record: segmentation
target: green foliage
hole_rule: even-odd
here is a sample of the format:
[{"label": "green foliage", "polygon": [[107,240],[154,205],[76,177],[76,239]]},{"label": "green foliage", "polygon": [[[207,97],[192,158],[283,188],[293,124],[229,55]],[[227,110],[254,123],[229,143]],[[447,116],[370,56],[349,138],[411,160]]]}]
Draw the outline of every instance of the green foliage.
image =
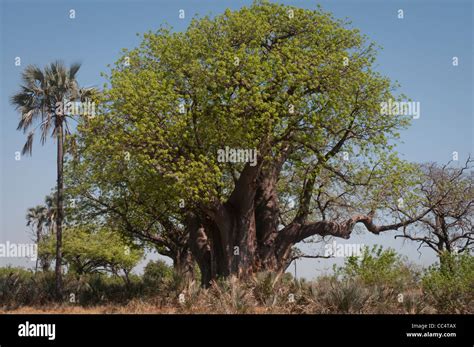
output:
[{"label": "green foliage", "polygon": [[362,281],[365,285],[380,286],[387,286],[394,289],[401,290],[409,286],[414,280],[414,275],[412,271],[403,261],[401,257],[392,249],[383,249],[382,246],[373,246],[371,249],[365,247],[361,257],[353,256],[347,258],[343,267],[335,268],[336,275],[340,276],[344,279],[356,279]]},{"label": "green foliage", "polygon": [[[64,230],[63,249],[63,257],[71,272],[81,275],[82,274],[107,271],[116,274],[120,271],[124,271],[127,275],[143,256],[143,249],[127,241],[117,232],[111,229],[101,228],[95,231],[93,227],[78,226],[76,227],[69,227]],[[52,253],[55,248],[55,238],[50,238],[39,246],[39,254]]]},{"label": "green foliage", "polygon": [[426,272],[422,279],[423,289],[439,312],[460,313],[474,313],[474,256],[467,252],[460,254],[454,254],[446,252],[441,255],[439,264],[431,266]]},{"label": "green foliage", "polygon": [[39,302],[40,304],[52,299],[53,290],[45,291],[48,283],[50,284],[51,289],[54,288],[54,279],[50,273],[44,273],[36,278],[33,271],[19,268],[8,267],[0,268],[0,307],[7,308],[14,308],[20,305],[26,305]]},{"label": "green foliage", "polygon": [[[130,276],[130,281],[126,284],[123,280],[116,276],[110,276],[106,274],[95,273],[78,276],[72,273],[69,273],[64,276],[64,299],[63,303],[69,305],[79,305],[83,306],[100,304],[105,305],[112,302],[117,303],[123,303],[134,297],[142,296],[144,294],[143,285],[140,277],[136,276]],[[0,268],[0,309],[13,309],[23,306],[37,306],[46,305],[50,303],[54,300],[55,282],[54,272],[35,272],[19,268],[5,267],[7,268]]]},{"label": "green foliage", "polygon": [[173,281],[174,272],[172,268],[163,261],[161,259],[156,261],[149,261],[147,265],[145,266],[143,276],[143,282],[147,292],[151,294],[156,294],[162,292],[171,281]]},{"label": "green foliage", "polygon": [[253,294],[257,301],[266,306],[270,306],[275,304],[278,298],[274,294],[274,285],[276,278],[274,273],[268,272],[261,272],[256,275],[254,281]]},{"label": "green foliage", "polygon": [[[258,149],[264,160],[270,163],[288,143],[299,149],[289,156],[283,175],[297,184],[293,186],[283,178],[282,188],[288,199],[297,199],[301,193],[303,176],[317,159],[331,170],[318,173],[329,180],[324,193],[340,194],[339,189],[346,189],[354,206],[368,206],[368,200],[386,201],[387,192],[398,194],[408,185],[402,174],[411,169],[394,154],[387,154],[394,146],[389,142],[398,136],[399,130],[409,125],[409,118],[380,115],[380,103],[396,97],[392,94],[393,86],[387,78],[374,71],[376,48],[360,32],[320,9],[312,10],[258,1],[250,6],[216,16],[194,19],[185,32],[174,32],[166,27],[145,34],[139,47],[124,52],[107,77],[109,82],[102,97],[103,106],[98,117],[79,123],[77,160],[69,165],[71,194],[84,195],[97,192],[104,203],[124,215],[137,230],[145,230],[154,219],[150,212],[163,213],[170,219],[183,221],[180,200],[189,208],[201,206],[216,200],[225,200],[232,191],[234,175],[242,170],[243,164],[220,163],[216,152],[224,147]],[[364,185],[369,191],[359,191],[343,182],[333,171],[345,173],[346,181],[365,182],[371,178],[374,184]],[[350,127],[350,135],[336,152],[323,158]],[[346,151],[352,159],[345,162],[336,157],[337,151]],[[168,229],[152,227],[152,232],[162,236]],[[288,17],[290,9],[295,17]]]},{"label": "green foliage", "polygon": [[[127,283],[117,276],[111,276],[107,274],[97,273],[78,276],[70,273],[66,278],[67,280],[65,284],[66,302],[73,305],[96,305],[98,304],[105,305],[109,303],[125,303],[134,298],[144,296],[144,287],[140,277],[136,275],[130,275]],[[75,295],[75,302],[70,302],[71,294]]]}]

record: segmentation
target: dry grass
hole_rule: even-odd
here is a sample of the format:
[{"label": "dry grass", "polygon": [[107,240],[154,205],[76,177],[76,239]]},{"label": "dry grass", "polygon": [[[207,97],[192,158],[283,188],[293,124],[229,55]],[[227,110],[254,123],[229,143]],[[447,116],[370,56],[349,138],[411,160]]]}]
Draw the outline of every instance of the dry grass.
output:
[{"label": "dry grass", "polygon": [[[190,314],[218,314],[224,312],[216,312],[215,310],[194,308],[190,311],[186,311],[181,308],[171,307],[162,307],[151,304],[140,303],[136,302],[131,302],[128,304],[123,306],[117,305],[108,305],[87,307],[75,306],[49,306],[37,307],[27,306],[11,310],[0,310],[0,314],[181,314],[185,313]],[[264,307],[255,307],[247,312],[249,314],[255,314],[276,313],[269,311]]]},{"label": "dry grass", "polygon": [[130,302],[129,304],[121,306],[119,305],[106,305],[86,307],[65,305],[61,306],[53,306],[55,305],[38,307],[28,306],[22,307],[12,310],[0,310],[0,314],[169,314],[176,313],[176,309],[172,308],[163,308],[150,304]]},{"label": "dry grass", "polygon": [[398,301],[398,293],[387,287],[367,287],[356,281],[340,282],[332,278],[321,279],[318,283],[283,283],[272,285],[272,278],[262,277],[251,283],[242,283],[236,280],[222,281],[207,289],[200,288],[196,285],[190,286],[180,293],[184,295],[186,301],[180,302],[178,293],[164,298],[160,296],[133,299],[124,304],[112,303],[101,305],[81,306],[77,304],[67,304],[61,305],[49,304],[34,306],[22,306],[0,311],[0,313],[15,314],[340,314],[374,314],[378,313],[399,314],[436,313],[431,306],[426,304],[419,290],[411,289],[404,292],[402,302]]}]

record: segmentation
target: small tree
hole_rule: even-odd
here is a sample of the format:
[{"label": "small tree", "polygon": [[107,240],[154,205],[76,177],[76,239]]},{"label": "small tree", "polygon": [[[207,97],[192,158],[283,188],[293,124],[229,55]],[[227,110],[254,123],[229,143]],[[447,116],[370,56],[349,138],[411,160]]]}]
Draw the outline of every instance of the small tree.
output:
[{"label": "small tree", "polygon": [[[32,228],[38,248],[45,238],[49,238],[53,235],[55,235],[56,205],[55,200],[53,195],[46,196],[44,205],[39,205],[29,208],[26,215],[27,224],[26,225]],[[42,252],[38,257],[35,268],[37,269],[39,264],[43,271],[48,271],[54,255],[54,249],[49,252]]]},{"label": "small tree", "polygon": [[[43,238],[44,231],[47,220],[47,208],[41,205],[37,205],[39,206],[29,208],[27,212],[26,218],[27,222],[27,226],[31,227],[35,236],[35,242],[39,245]],[[42,268],[45,272],[49,267],[49,263],[43,258],[38,257],[36,261],[35,271],[37,271],[39,263]]]},{"label": "small tree", "polygon": [[[100,228],[96,230],[92,227],[87,228],[82,226],[80,227],[70,227],[65,229],[64,238],[64,251],[63,251],[65,263],[69,266],[69,270],[79,275],[94,273],[100,273],[107,272],[117,275],[122,274],[126,283],[129,283],[129,273],[143,257],[143,250],[124,239],[115,231],[107,228]],[[51,239],[40,246],[40,252],[50,252],[55,246],[55,240]]]},{"label": "small tree", "polygon": [[404,218],[417,214],[420,209],[430,208],[430,212],[413,225],[403,229],[403,234],[394,237],[403,238],[419,243],[420,247],[424,246],[433,249],[443,262],[445,258],[440,256],[446,252],[451,253],[469,252],[473,250],[474,246],[474,176],[468,173],[472,168],[473,160],[469,157],[462,167],[454,167],[451,163],[441,166],[435,163],[425,164],[421,166],[422,181],[416,189],[417,198],[406,206],[399,206],[395,209]]}]

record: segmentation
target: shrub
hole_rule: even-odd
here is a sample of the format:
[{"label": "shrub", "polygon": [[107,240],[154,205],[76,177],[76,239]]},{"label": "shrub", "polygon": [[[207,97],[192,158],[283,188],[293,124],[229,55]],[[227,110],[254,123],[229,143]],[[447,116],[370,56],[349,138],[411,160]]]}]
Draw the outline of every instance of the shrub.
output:
[{"label": "shrub", "polygon": [[162,260],[155,261],[149,261],[145,267],[143,275],[143,282],[146,294],[157,294],[166,290],[168,285],[174,281],[174,273],[173,269]]},{"label": "shrub", "polygon": [[276,274],[269,272],[261,272],[256,274],[255,278],[253,280],[253,294],[259,303],[265,306],[274,306],[276,303],[277,297],[274,292],[274,288],[273,285],[276,278]]},{"label": "shrub", "polygon": [[[79,275],[72,273],[68,273],[63,276],[64,290],[63,304],[81,305],[84,306],[91,305],[113,303],[123,303],[133,298],[143,294],[143,285],[140,277],[136,275],[129,275],[129,283],[125,283],[122,277],[98,273],[92,274]],[[55,276],[53,272],[35,272],[21,268],[6,267],[8,268],[0,268],[0,308],[8,310],[14,309],[20,306],[35,306],[48,304],[54,302],[55,284]]]},{"label": "shrub", "polygon": [[236,277],[232,276],[227,279],[220,279],[213,283],[209,291],[210,295],[210,306],[218,312],[221,313],[239,313],[237,314],[249,313],[256,304],[255,300],[252,294],[252,291],[248,283],[239,281]]},{"label": "shrub", "polygon": [[21,268],[9,267],[5,268],[0,268],[0,307],[7,309],[13,309],[19,306],[26,305],[43,304],[52,300],[54,291],[54,273],[44,272],[35,273],[31,270]]},{"label": "shrub", "polygon": [[335,274],[345,280],[352,279],[359,279],[364,285],[388,287],[397,291],[401,291],[412,286],[415,281],[415,275],[411,269],[403,261],[402,257],[396,253],[393,249],[389,249],[383,250],[382,246],[375,246],[370,249],[367,246],[360,257],[354,256],[348,257],[343,267],[335,268]]},{"label": "shrub", "polygon": [[440,256],[440,262],[430,267],[425,273],[422,279],[422,284],[423,290],[427,298],[440,313],[474,313],[474,256],[466,252],[458,255],[446,252]]},{"label": "shrub", "polygon": [[367,288],[363,286],[360,280],[348,279],[339,280],[335,277],[322,277],[319,281],[314,283],[311,287],[311,291],[315,301],[321,309],[321,313],[360,313],[363,311],[366,304],[371,298],[370,292]]}]

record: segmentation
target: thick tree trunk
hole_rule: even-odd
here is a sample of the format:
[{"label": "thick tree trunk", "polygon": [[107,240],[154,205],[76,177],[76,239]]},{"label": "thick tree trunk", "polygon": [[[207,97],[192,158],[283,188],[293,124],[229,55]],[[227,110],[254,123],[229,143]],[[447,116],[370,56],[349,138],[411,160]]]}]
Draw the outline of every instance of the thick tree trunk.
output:
[{"label": "thick tree trunk", "polygon": [[230,240],[229,249],[230,247],[230,274],[240,277],[247,277],[252,274],[255,268],[257,244],[256,239],[256,233],[255,210],[253,204],[243,210],[232,208],[233,222],[231,229],[226,231],[229,235],[228,239]]},{"label": "thick tree trunk", "polygon": [[276,243],[279,233],[278,229],[279,225],[279,202],[277,189],[278,177],[281,170],[282,160],[271,167],[263,169],[257,181],[257,189],[255,201],[255,209],[256,229],[258,252],[257,271],[268,270],[275,270],[278,266],[278,260],[276,250]]},{"label": "thick tree trunk", "polygon": [[178,251],[175,258],[173,260],[173,267],[175,272],[187,283],[189,283],[195,279],[194,266],[195,263],[191,252],[187,246],[186,248],[180,249]]},{"label": "thick tree trunk", "polygon": [[225,204],[216,203],[213,209],[209,210],[208,217],[213,223],[207,223],[209,230],[208,236],[210,240],[211,263],[215,268],[212,274],[212,278],[219,277],[226,277],[230,275],[234,275],[240,277],[247,277],[251,275],[255,269],[257,258],[257,245],[255,211],[255,200],[257,185],[257,178],[260,172],[261,164],[253,166],[247,164],[241,174],[234,190],[228,200]]},{"label": "thick tree trunk", "polygon": [[189,249],[192,253],[197,264],[198,264],[201,274],[201,286],[207,287],[210,285],[212,278],[211,256],[209,239],[204,229],[202,219],[198,217],[194,212],[188,211],[186,218],[186,228],[189,235],[188,241]]},{"label": "thick tree trunk", "polygon": [[240,277],[246,277],[251,275],[256,267],[257,251],[255,207],[256,178],[260,168],[247,165],[240,177],[235,190],[225,204],[218,202],[210,208],[203,208],[200,214],[189,213],[187,217],[187,227],[189,231],[189,246],[201,270],[202,286],[209,286],[212,281],[220,277],[226,277],[233,275]]},{"label": "thick tree trunk", "polygon": [[254,208],[250,208],[242,210],[227,205],[223,205],[215,220],[207,219],[203,226],[198,231],[201,238],[207,238],[206,248],[210,250],[204,255],[206,256],[204,266],[209,266],[211,269],[204,271],[210,274],[211,280],[221,277],[226,277],[233,275],[240,277],[247,277],[252,274],[256,266],[256,261],[257,257],[256,253],[257,247],[256,237],[255,214]]},{"label": "thick tree trunk", "polygon": [[56,253],[55,276],[56,276],[55,289],[56,297],[59,301],[62,297],[62,233],[63,211],[63,156],[64,158],[63,149],[63,126],[61,121],[56,129],[57,131],[57,202],[56,225]]}]

